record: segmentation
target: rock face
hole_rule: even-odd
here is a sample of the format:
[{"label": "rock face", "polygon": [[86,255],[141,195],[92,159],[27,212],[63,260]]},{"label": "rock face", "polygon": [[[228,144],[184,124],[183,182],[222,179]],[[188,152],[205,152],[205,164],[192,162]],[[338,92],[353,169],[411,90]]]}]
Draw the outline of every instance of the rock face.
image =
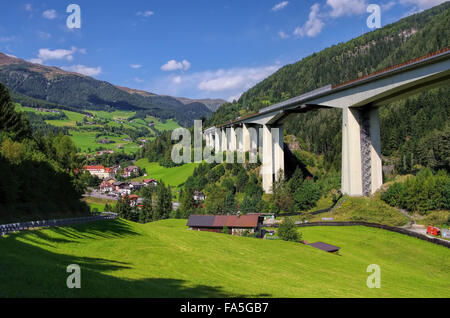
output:
[{"label": "rock face", "polygon": [[97,80],[91,77],[53,67],[31,63],[15,57],[0,53],[0,82],[7,86],[12,93],[14,100],[29,105],[53,108],[57,105],[68,107],[79,110],[86,109],[95,109],[99,110],[114,109],[141,111],[153,116],[163,119],[174,118],[181,126],[190,126],[194,120],[203,117],[209,117],[213,109],[219,107],[225,101],[219,100],[193,100],[168,96],[158,95],[140,90],[116,86],[104,81]]},{"label": "rock face", "polygon": [[300,151],[301,149],[300,144],[298,141],[297,137],[293,135],[288,135],[287,137],[286,135],[285,143],[288,147],[288,149],[292,152],[296,151]]}]

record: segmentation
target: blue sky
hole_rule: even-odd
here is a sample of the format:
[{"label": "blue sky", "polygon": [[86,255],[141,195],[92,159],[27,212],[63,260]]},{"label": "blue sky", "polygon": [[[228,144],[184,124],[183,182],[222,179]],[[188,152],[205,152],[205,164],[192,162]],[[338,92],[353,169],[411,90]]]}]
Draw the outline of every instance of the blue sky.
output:
[{"label": "blue sky", "polygon": [[[157,1],[131,0],[127,1],[81,0],[25,1],[0,1],[0,51],[30,61],[78,72],[119,85],[164,94],[194,98],[222,98],[231,100],[284,65],[295,62],[313,53],[337,43],[346,41],[369,31],[366,21],[370,14],[365,10],[370,2],[381,6],[381,26],[392,23],[408,15],[438,5],[446,0],[286,0],[163,0]],[[73,2],[81,7],[81,29],[69,29],[66,24],[67,17],[66,8]]]}]

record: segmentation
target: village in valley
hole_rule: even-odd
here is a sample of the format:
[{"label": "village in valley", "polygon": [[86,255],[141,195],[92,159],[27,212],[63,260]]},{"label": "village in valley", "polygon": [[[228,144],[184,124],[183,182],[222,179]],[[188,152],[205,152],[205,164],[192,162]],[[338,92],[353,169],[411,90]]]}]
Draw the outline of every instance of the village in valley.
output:
[{"label": "village in valley", "polygon": [[[157,186],[158,182],[156,179],[145,179],[141,182],[137,181],[131,181],[131,178],[140,177],[140,169],[136,166],[129,166],[122,168],[118,165],[110,167],[105,167],[101,165],[96,165],[94,166],[84,166],[83,170],[102,180],[98,188],[93,190],[94,191],[87,195],[100,198],[104,197],[109,199],[116,200],[123,197],[128,196],[130,200],[130,205],[134,207],[142,207],[143,199],[139,197],[136,193],[144,187],[153,186]],[[120,178],[122,181],[116,180]]]},{"label": "village in valley", "polygon": [[[130,205],[139,209],[143,207],[143,199],[139,195],[140,190],[147,187],[156,187],[158,184],[158,180],[153,178],[145,178],[140,181],[132,181],[139,177],[147,177],[147,174],[138,167],[133,165],[124,167],[117,165],[109,167],[105,167],[102,165],[89,165],[83,167],[83,171],[88,173],[93,177],[97,178],[102,181],[97,187],[92,189],[84,195],[87,197],[102,198],[112,200],[118,200],[127,196],[130,201]],[[197,204],[201,204],[206,198],[205,194],[200,191],[195,191],[193,195],[193,199]],[[174,208],[179,207],[176,201],[173,205]]]}]

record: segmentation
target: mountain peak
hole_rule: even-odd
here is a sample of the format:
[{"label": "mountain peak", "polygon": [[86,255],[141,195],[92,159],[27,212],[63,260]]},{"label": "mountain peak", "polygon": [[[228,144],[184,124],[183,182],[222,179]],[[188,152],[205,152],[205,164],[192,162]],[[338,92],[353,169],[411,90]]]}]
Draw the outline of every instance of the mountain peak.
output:
[{"label": "mountain peak", "polygon": [[11,55],[5,54],[1,52],[0,53],[0,66],[3,65],[18,63],[24,62],[24,61],[18,58]]}]

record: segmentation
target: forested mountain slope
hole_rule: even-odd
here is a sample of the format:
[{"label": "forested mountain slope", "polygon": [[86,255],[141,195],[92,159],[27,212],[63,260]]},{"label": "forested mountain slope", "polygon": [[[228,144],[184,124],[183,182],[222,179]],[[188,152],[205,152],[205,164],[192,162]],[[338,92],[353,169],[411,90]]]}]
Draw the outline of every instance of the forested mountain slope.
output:
[{"label": "forested mountain slope", "polygon": [[[359,77],[384,68],[450,46],[450,1],[423,12],[413,15],[347,42],[338,44],[307,57],[296,63],[284,67],[243,94],[237,102],[224,104],[214,114],[207,124],[214,125],[244,114],[255,112],[262,108],[323,86],[329,84],[336,84]],[[450,148],[449,115],[449,88],[424,93],[411,99],[384,107],[381,112],[382,138],[382,154],[395,157],[398,169],[409,170],[416,164],[430,165],[434,168],[449,167]],[[285,125],[287,134],[294,134],[303,142],[302,146],[306,150],[325,155],[327,164],[340,170],[341,138],[341,112],[337,110],[321,110],[295,116]]]}]

